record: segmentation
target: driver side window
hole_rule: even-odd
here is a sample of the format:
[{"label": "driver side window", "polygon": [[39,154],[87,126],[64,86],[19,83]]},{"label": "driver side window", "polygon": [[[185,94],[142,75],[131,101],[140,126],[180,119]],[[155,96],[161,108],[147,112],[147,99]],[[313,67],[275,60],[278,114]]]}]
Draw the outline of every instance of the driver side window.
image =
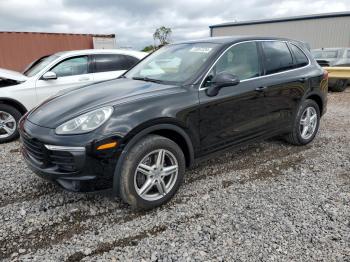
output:
[{"label": "driver side window", "polygon": [[82,56],[78,57],[75,57],[67,59],[61,62],[49,71],[55,72],[58,78],[59,77],[72,76],[77,75],[88,74],[88,57],[86,56]]},{"label": "driver side window", "polygon": [[217,62],[207,77],[204,86],[209,86],[213,78],[218,74],[223,72],[238,76],[240,80],[243,80],[259,76],[260,74],[259,60],[257,46],[256,42],[248,42],[244,43],[241,43],[234,46],[227,50],[224,54]]}]

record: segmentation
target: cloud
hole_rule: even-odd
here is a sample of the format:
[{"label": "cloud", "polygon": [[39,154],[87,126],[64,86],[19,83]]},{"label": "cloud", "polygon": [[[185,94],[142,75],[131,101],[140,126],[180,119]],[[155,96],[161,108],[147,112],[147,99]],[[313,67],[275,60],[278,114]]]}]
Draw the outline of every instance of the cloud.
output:
[{"label": "cloud", "polygon": [[225,22],[251,20],[276,17],[318,13],[350,10],[350,0],[336,0],[331,2],[324,0],[317,0],[313,1],[305,0],[247,0],[243,1],[221,0],[214,1],[210,0],[180,0],[174,1],[152,0],[42,0],[22,1],[18,0],[0,1],[0,31],[31,31],[77,33],[116,33],[118,46],[127,46],[139,49],[146,45],[153,43],[152,35],[155,29],[163,25],[173,29],[172,40],[177,41],[185,39],[205,37],[209,36],[209,25]]}]

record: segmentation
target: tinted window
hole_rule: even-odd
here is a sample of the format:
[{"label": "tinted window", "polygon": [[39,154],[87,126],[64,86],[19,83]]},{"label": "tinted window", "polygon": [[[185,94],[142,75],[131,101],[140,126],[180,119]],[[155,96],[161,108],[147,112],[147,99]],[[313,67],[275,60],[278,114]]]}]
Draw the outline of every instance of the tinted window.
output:
[{"label": "tinted window", "polygon": [[209,85],[212,78],[217,74],[225,72],[234,75],[238,76],[240,80],[248,79],[254,77],[260,76],[259,61],[257,47],[255,42],[249,42],[236,45],[232,47],[227,51],[224,54],[218,61],[210,73],[206,81],[205,85]]},{"label": "tinted window", "polygon": [[126,67],[129,69],[139,62],[139,59],[136,58],[131,56],[124,56],[125,62]]},{"label": "tinted window", "polygon": [[287,44],[283,42],[273,41],[267,41],[262,43],[265,59],[265,62],[266,74],[270,74],[279,72],[287,70],[293,68],[293,63],[292,56],[288,48]]},{"label": "tinted window", "polygon": [[116,71],[123,70],[127,70],[137,63],[138,59],[129,56],[121,55],[106,54],[102,54],[100,55],[96,55],[95,58],[95,71],[96,73],[101,72]]},{"label": "tinted window", "polygon": [[64,61],[60,63],[50,70],[56,73],[57,77],[71,76],[78,75],[87,74],[88,72],[88,57],[86,56],[82,56],[80,57],[76,57],[64,60]]},{"label": "tinted window", "polygon": [[296,46],[292,44],[290,46],[292,51],[294,55],[295,61],[295,63],[294,63],[296,67],[302,67],[307,65],[308,63],[308,59],[304,53],[303,53],[301,49],[300,49]]}]

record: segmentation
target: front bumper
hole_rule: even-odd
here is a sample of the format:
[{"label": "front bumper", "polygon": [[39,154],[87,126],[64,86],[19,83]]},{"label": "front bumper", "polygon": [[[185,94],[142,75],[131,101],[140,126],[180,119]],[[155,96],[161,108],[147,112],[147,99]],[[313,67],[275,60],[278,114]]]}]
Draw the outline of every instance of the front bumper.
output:
[{"label": "front bumper", "polygon": [[19,124],[19,131],[21,136],[22,148],[22,154],[29,168],[37,175],[45,179],[56,183],[65,189],[71,191],[89,192],[109,189],[113,187],[113,179],[115,167],[120,153],[120,149],[110,149],[100,152],[94,149],[100,144],[112,139],[116,141],[117,137],[111,137],[100,139],[94,139],[94,134],[77,135],[73,137],[65,136],[57,136],[52,129],[41,127],[32,123],[26,119],[22,119]]}]

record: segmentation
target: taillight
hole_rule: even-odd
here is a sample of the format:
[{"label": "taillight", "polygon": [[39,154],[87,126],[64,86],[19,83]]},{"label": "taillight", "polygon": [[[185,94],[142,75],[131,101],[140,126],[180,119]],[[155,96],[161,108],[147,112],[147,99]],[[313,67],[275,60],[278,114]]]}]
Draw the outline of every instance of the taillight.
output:
[{"label": "taillight", "polygon": [[328,71],[324,70],[323,77],[324,80],[328,80]]}]

